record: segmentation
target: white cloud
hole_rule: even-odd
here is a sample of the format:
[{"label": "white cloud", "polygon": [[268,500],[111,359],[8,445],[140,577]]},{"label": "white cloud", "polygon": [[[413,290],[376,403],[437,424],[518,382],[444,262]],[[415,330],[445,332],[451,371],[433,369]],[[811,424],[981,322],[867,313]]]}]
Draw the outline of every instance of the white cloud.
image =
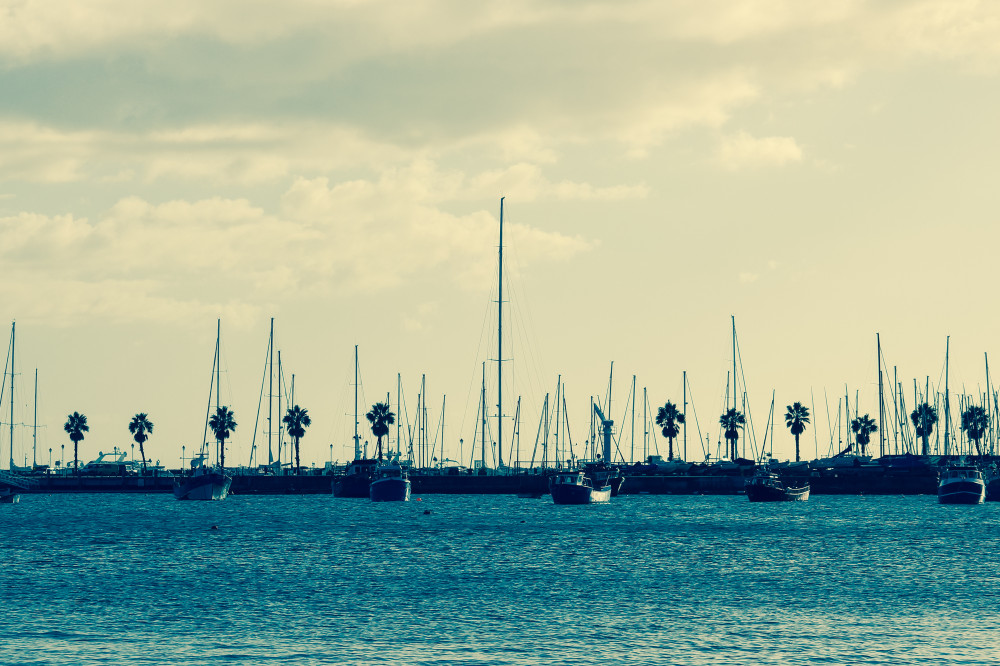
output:
[{"label": "white cloud", "polygon": [[792,137],[754,137],[744,131],[734,135],[726,136],[721,139],[717,155],[717,161],[723,168],[731,170],[772,166],[781,166],[802,161],[802,151]]},{"label": "white cloud", "polygon": [[[0,287],[0,298],[22,315],[67,325],[84,316],[124,321],[161,321],[202,319],[223,312],[237,323],[251,319],[261,309],[280,300],[379,292],[416,277],[475,290],[490,284],[497,223],[492,213],[451,214],[436,207],[438,174],[432,165],[417,165],[411,170],[387,174],[378,181],[357,180],[330,184],[326,178],[297,179],[283,197],[280,213],[272,214],[246,200],[217,197],[193,202],[180,200],[154,204],[136,197],[125,198],[95,219],[25,213],[0,219],[0,256],[8,276]],[[593,247],[590,241],[519,224],[508,227],[522,262],[567,260]],[[426,304],[408,318],[417,323],[432,313],[433,304]]]}]

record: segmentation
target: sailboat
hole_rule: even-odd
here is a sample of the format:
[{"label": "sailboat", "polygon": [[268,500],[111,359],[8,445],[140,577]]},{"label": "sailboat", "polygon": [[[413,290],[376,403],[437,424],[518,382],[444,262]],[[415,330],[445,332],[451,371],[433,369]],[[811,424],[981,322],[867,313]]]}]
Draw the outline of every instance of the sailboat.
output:
[{"label": "sailboat", "polygon": [[[204,450],[199,455],[193,457],[190,463],[190,472],[186,476],[175,478],[173,492],[176,499],[181,500],[222,500],[227,497],[233,478],[227,475],[222,467],[205,465],[207,456]],[[219,411],[219,386],[221,353],[220,344],[221,320],[217,325],[216,353],[214,360],[213,384],[215,389],[216,399],[216,411]],[[208,414],[206,414],[205,432],[207,436],[208,422]]]},{"label": "sailboat", "polygon": [[358,346],[355,345],[354,418],[354,459],[342,476],[335,478],[332,484],[332,492],[335,497],[352,498],[368,498],[370,494],[370,487],[378,464],[378,460],[366,458],[362,456],[358,431]]}]

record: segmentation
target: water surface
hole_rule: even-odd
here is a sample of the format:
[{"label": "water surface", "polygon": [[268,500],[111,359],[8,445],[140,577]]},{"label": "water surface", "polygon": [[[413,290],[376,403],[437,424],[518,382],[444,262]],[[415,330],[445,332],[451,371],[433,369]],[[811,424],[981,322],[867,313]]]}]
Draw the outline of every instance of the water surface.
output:
[{"label": "water surface", "polygon": [[1000,506],[940,507],[934,497],[814,497],[807,503],[751,504],[743,497],[623,496],[604,506],[554,506],[549,498],[534,500],[503,496],[424,496],[408,503],[384,504],[325,496],[232,496],[223,502],[179,502],[167,495],[24,495],[19,505],[0,505],[1,572],[0,664],[390,664],[903,664],[979,664],[1000,662],[998,618]]}]

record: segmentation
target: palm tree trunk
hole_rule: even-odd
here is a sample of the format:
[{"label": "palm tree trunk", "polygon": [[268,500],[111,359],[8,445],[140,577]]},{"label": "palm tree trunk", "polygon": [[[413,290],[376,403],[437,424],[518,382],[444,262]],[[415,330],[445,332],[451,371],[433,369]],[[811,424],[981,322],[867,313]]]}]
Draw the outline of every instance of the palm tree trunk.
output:
[{"label": "palm tree trunk", "polygon": [[74,468],[77,474],[79,472],[78,459],[78,440],[74,440]]},{"label": "palm tree trunk", "polygon": [[668,456],[668,460],[672,461],[673,457],[673,437],[669,437],[671,438],[668,438],[669,445]]},{"label": "palm tree trunk", "polygon": [[924,434],[922,438],[923,442],[922,451],[922,455],[926,456],[930,456],[929,449],[929,438],[927,434]]},{"label": "palm tree trunk", "polygon": [[140,453],[142,460],[142,464],[143,476],[147,475],[146,474],[146,459],[145,459],[143,443],[140,441]]},{"label": "palm tree trunk", "polygon": [[225,464],[225,452],[224,439],[219,439],[220,454],[219,458],[220,462],[220,468],[224,470]]},{"label": "palm tree trunk", "polygon": [[800,462],[800,435],[796,433],[795,437],[796,457],[796,462]]},{"label": "palm tree trunk", "polygon": [[295,437],[295,450],[296,470],[296,474],[301,474],[300,459],[300,454],[299,437]]}]

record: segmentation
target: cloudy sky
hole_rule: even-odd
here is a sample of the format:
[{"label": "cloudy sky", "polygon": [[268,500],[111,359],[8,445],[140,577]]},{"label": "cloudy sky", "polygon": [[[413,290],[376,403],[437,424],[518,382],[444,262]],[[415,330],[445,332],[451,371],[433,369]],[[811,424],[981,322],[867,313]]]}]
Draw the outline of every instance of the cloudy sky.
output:
[{"label": "cloudy sky", "polygon": [[[80,458],[131,443],[126,424],[135,412],[147,411],[156,425],[149,453],[173,466],[202,439],[217,319],[222,318],[223,396],[240,422],[230,455],[245,463],[250,454],[271,316],[288,383],[295,374],[295,399],[314,417],[302,453],[310,463],[351,457],[354,345],[359,344],[364,406],[392,394],[400,374],[411,423],[422,373],[427,375],[428,426],[436,431],[445,394],[444,456],[469,461],[483,362],[495,358],[496,252],[500,196],[506,196],[509,368],[504,412],[522,395],[521,456],[530,457],[542,402],[563,375],[573,440],[586,438],[590,395],[604,395],[614,361],[613,411],[628,456],[633,446],[628,394],[637,375],[636,450],[642,453],[642,388],[653,406],[680,399],[685,369],[701,428],[715,446],[732,358],[729,317],[735,315],[752,417],[761,440],[773,389],[779,411],[797,399],[817,409],[807,451],[830,449],[830,412],[847,391],[863,412],[877,413],[876,332],[913,408],[913,381],[943,387],[946,337],[951,335],[951,390],[985,391],[985,354],[995,352],[1000,320],[994,302],[1000,100],[1000,8],[986,2],[738,0],[496,3],[341,1],[135,3],[112,0],[71,3],[9,0],[0,4],[0,308],[17,326],[14,451],[18,463],[30,458],[34,368],[38,368],[39,463],[59,459],[66,413],[84,411],[91,425]],[[792,439],[782,427],[773,448],[778,457],[792,456]],[[704,456],[689,431],[689,459]],[[0,437],[0,457],[9,458],[7,433]]]}]

